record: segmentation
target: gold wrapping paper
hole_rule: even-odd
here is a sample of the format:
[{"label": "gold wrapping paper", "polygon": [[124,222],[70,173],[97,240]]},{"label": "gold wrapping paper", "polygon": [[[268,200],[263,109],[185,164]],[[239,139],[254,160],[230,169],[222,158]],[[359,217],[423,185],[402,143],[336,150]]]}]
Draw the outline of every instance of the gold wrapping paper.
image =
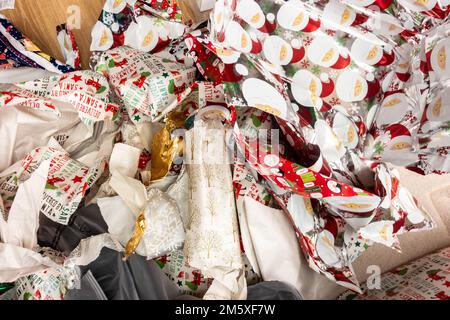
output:
[{"label": "gold wrapping paper", "polygon": [[144,210],[142,210],[137,218],[135,223],[135,227],[132,235],[125,248],[124,259],[125,260],[134,253],[140,242],[142,237],[143,236],[147,226],[147,224],[145,219]]}]

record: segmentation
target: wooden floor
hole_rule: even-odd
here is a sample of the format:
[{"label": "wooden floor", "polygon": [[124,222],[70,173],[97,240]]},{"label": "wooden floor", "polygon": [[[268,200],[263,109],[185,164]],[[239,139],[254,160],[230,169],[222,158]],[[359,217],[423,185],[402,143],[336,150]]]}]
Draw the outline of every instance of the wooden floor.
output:
[{"label": "wooden floor", "polygon": [[67,21],[68,17],[73,16],[69,9],[72,5],[79,6],[81,21],[79,30],[74,30],[74,34],[81,52],[81,60],[84,68],[88,68],[90,41],[91,43],[91,30],[98,18],[104,4],[104,0],[15,0],[15,10],[4,10],[0,12],[9,18],[19,30],[29,37],[34,42],[39,46],[41,50],[63,61],[63,58],[56,39],[56,26]]}]

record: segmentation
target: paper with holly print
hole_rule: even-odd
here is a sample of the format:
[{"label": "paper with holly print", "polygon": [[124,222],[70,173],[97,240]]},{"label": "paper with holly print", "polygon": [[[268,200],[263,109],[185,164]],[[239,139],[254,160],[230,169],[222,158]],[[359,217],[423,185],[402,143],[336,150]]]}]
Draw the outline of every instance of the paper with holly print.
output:
[{"label": "paper with holly print", "polygon": [[146,53],[127,47],[120,47],[104,53],[96,66],[96,70],[103,73],[108,79],[112,87],[123,103],[133,123],[157,121],[172,110],[185,98],[191,93],[191,87],[194,83],[195,71],[195,67],[186,67],[185,65],[154,55]]},{"label": "paper with holly print", "polygon": [[92,186],[104,171],[106,164],[106,159],[98,159],[94,166],[89,167],[78,161],[71,159],[67,153],[58,146],[37,148],[28,154],[22,161],[16,171],[0,179],[0,188],[2,197],[10,203],[14,200],[15,194],[21,181],[26,181],[44,160],[50,160],[50,164],[45,188],[42,199],[40,212],[52,220],[65,225],[69,222],[70,217],[79,206],[88,189]]},{"label": "paper with holly print", "polygon": [[370,284],[363,284],[361,294],[357,294],[348,291],[342,294],[339,298],[341,300],[450,300],[450,246],[436,252],[415,260],[407,264],[401,266],[381,275],[381,284],[380,288],[373,288],[369,289]]},{"label": "paper with holly print", "polygon": [[93,131],[93,122],[102,121],[108,118],[112,120],[116,119],[118,115],[118,107],[110,102],[110,91],[107,79],[101,75],[92,71],[77,71],[63,75],[49,76],[41,79],[13,84],[5,84],[1,85],[0,98],[3,107],[25,106],[31,108],[51,112],[58,116],[61,116],[58,105],[62,103],[69,103],[79,114],[81,120]]}]

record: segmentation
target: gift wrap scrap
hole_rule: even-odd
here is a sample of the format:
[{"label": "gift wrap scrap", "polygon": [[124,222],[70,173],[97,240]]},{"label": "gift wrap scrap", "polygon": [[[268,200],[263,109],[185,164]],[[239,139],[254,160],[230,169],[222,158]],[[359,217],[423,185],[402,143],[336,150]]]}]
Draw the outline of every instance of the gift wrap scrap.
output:
[{"label": "gift wrap scrap", "polygon": [[[306,268],[350,290],[347,298],[364,293],[351,264],[372,245],[379,244],[401,251],[398,235],[432,229],[435,224],[404,185],[393,164],[424,175],[450,173],[450,2],[446,0],[288,0],[217,0],[206,21],[188,22],[176,1],[132,0],[107,0],[92,32],[90,71],[80,69],[79,50],[69,26],[58,26],[58,39],[66,61],[60,62],[42,51],[4,17],[0,15],[0,150],[0,294],[11,299],[62,299],[94,277],[108,298],[112,298],[95,266],[111,251],[123,257],[116,262],[129,269],[141,256],[148,267],[157,266],[152,276],[175,288],[171,297],[190,295],[202,299],[245,299],[255,283],[268,280],[266,275],[283,264],[270,261],[275,251],[300,252]],[[268,223],[284,228],[287,233],[272,235],[285,244],[291,234],[294,244],[262,251],[265,236],[260,233]],[[294,281],[291,285],[302,294],[302,290]]]}]

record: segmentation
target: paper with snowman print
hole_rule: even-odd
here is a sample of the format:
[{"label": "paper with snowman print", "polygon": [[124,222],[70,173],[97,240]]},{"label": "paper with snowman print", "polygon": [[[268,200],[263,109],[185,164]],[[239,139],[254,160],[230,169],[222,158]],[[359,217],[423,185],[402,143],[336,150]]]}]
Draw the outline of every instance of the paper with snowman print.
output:
[{"label": "paper with snowman print", "polygon": [[96,61],[101,53],[107,50],[122,46],[129,46],[144,52],[156,53],[167,48],[171,42],[176,40],[183,36],[187,30],[187,26],[179,21],[181,15],[178,6],[174,6],[168,5],[167,1],[155,2],[128,0],[106,0],[104,7],[98,20],[91,32],[92,37],[91,48],[93,54],[91,57],[91,65],[95,65]]},{"label": "paper with snowman print", "polygon": [[[218,54],[225,63],[237,63],[235,69],[238,74],[242,68],[246,79],[250,79],[240,59],[243,54],[258,60],[270,72],[278,75],[290,88],[293,100],[298,104],[305,107],[314,107],[317,111],[324,112],[335,106],[363,114],[380,92],[379,69],[395,62],[395,52],[383,40],[371,33],[365,32],[362,24],[366,22],[362,15],[350,7],[336,1],[318,2],[311,6],[298,0],[293,0],[280,3],[271,0],[258,3],[252,0],[236,1],[236,9],[229,12],[229,21],[221,17],[221,11],[232,10],[222,1],[218,1],[212,22],[215,45],[219,47]],[[226,57],[220,47],[225,48]],[[245,96],[246,88],[242,87]],[[228,1],[229,6],[234,1]]]},{"label": "paper with snowman print", "polygon": [[417,50],[412,53],[410,64],[416,66],[407,86],[395,86],[386,91],[383,99],[377,107],[370,110],[367,125],[370,129],[366,137],[364,152],[366,157],[389,162],[406,167],[423,174],[435,173],[443,174],[449,171],[448,156],[449,145],[448,132],[447,97],[449,93],[449,82],[450,70],[446,66],[450,65],[447,53],[450,49],[446,47],[448,43],[448,22],[433,30],[423,38]]},{"label": "paper with snowman print", "polygon": [[214,116],[208,119],[205,113],[204,118],[200,117],[196,120],[193,128],[186,133],[186,157],[188,161],[186,167],[189,181],[188,220],[184,250],[186,260],[189,265],[202,271],[205,276],[215,279],[205,296],[204,299],[246,299],[246,286],[244,270],[241,254],[239,236],[239,230],[234,198],[230,162],[228,158],[226,140],[227,136],[220,118]]},{"label": "paper with snowman print", "polygon": [[[363,251],[356,248],[355,243],[364,244],[361,248],[366,249],[375,242],[398,248],[397,234],[416,229],[430,228],[432,224],[427,215],[418,209],[413,198],[406,189],[398,185],[398,178],[381,164],[368,174],[369,182],[376,185],[375,194],[325,176],[284,159],[282,154],[278,156],[269,153],[259,144],[257,150],[256,139],[260,127],[253,121],[246,121],[240,114],[248,113],[248,110],[239,110],[237,117],[238,121],[234,131],[239,147],[249,153],[248,162],[259,174],[266,178],[278,203],[290,215],[295,227],[303,250],[311,267],[331,279],[354,290],[358,290],[358,284],[350,264]],[[334,137],[328,137],[323,142],[342,141]],[[327,146],[321,146],[323,152]],[[269,145],[268,150],[272,150]]]}]

